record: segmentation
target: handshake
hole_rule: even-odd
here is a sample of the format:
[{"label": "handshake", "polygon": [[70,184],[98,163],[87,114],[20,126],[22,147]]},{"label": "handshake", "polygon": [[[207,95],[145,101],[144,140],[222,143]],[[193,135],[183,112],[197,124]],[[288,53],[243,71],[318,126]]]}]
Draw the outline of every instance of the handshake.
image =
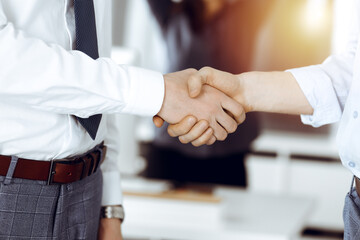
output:
[{"label": "handshake", "polygon": [[185,143],[191,142],[194,146],[200,146],[205,144],[210,145],[218,140],[222,141],[226,139],[227,135],[234,132],[237,128],[245,119],[245,113],[252,111],[257,111],[301,115],[312,115],[314,111],[293,75],[289,72],[249,72],[236,75],[214,69],[209,67],[205,67],[198,71],[190,69],[165,75],[165,98],[161,110],[154,118],[154,124],[160,128],[165,120],[170,124],[168,131],[169,135],[173,137],[179,137],[180,142]]},{"label": "handshake", "polygon": [[209,67],[205,67],[198,71],[194,69],[189,69],[164,75],[165,85],[165,95],[162,107],[160,111],[153,119],[154,123],[157,127],[161,127],[164,121],[169,122],[168,132],[171,137],[179,137],[180,142],[185,143],[191,142],[194,146],[211,145],[217,140],[224,141],[228,134],[235,132],[237,126],[245,120],[245,112],[248,110],[241,96],[239,76],[213,69]]}]

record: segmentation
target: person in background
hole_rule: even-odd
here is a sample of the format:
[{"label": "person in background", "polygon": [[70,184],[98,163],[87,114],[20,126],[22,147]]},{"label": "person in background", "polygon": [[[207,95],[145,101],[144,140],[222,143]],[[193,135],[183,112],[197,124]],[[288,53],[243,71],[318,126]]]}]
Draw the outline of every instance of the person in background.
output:
[{"label": "person in background", "polygon": [[[237,73],[251,70],[257,33],[272,6],[272,1],[267,0],[247,1],[203,0],[185,0],[178,2],[167,0],[148,0],[151,9],[162,31],[163,36],[167,45],[168,55],[169,72],[190,68],[200,69],[205,66],[209,66],[229,72]],[[168,135],[165,128],[156,129],[154,142],[148,145],[142,145],[145,157],[149,163],[142,174],[148,177],[171,179],[183,182],[200,182],[233,185],[245,187],[247,183],[244,158],[252,141],[258,136],[259,126],[256,116],[248,114],[247,119],[234,134],[229,135],[227,143],[218,142],[211,146],[204,146],[197,148],[189,144],[185,145]],[[185,139],[179,140],[186,143]]]},{"label": "person in background", "polygon": [[[330,56],[321,64],[292,69],[282,72],[278,71],[270,72],[248,72],[236,75],[211,68],[206,66],[188,80],[189,95],[194,97],[201,93],[203,84],[212,86],[222,91],[233,98],[243,106],[246,112],[259,111],[301,115],[302,122],[316,127],[333,123],[340,122],[337,137],[337,143],[342,164],[353,174],[350,190],[346,196],[343,214],[344,226],[344,240],[360,240],[360,150],[359,146],[360,142],[360,57],[359,41],[360,25],[360,1],[354,1],[353,13],[350,30],[347,39],[347,44],[344,52]],[[190,142],[200,137],[202,141],[196,141],[197,144],[207,144],[207,138],[201,138],[201,134],[195,130],[189,122],[184,121],[176,125],[171,125],[169,129],[173,136],[186,137]],[[157,126],[161,125],[157,117]]]},{"label": "person in background", "polygon": [[170,123],[176,123],[192,112],[198,120],[206,120],[211,123],[209,133],[219,139],[225,139],[228,132],[234,132],[241,118],[237,114],[242,107],[223,93],[211,87],[200,98],[190,99],[187,90],[187,78],[197,70],[192,69],[164,75],[158,72],[118,64],[109,58],[112,46],[111,41],[112,18],[111,13],[112,1],[96,0],[39,0],[25,1],[4,0],[0,2],[0,86],[0,239],[111,239],[122,240],[121,223],[124,218],[120,177],[117,161],[118,153],[119,130],[115,115],[121,113],[149,116],[158,115]]}]

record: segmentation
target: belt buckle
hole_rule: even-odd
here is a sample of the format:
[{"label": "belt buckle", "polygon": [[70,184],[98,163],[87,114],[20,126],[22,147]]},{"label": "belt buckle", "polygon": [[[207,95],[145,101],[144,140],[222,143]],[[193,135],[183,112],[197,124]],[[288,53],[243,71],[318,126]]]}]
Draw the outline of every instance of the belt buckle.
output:
[{"label": "belt buckle", "polygon": [[79,158],[75,158],[56,160],[51,160],[50,163],[49,173],[48,176],[47,185],[59,184],[63,184],[61,183],[54,183],[53,180],[54,176],[56,173],[55,169],[57,163],[71,165],[76,164],[80,162],[84,163],[83,164],[81,176],[79,180],[83,179],[85,170],[86,168],[86,164],[85,160],[81,157]]}]

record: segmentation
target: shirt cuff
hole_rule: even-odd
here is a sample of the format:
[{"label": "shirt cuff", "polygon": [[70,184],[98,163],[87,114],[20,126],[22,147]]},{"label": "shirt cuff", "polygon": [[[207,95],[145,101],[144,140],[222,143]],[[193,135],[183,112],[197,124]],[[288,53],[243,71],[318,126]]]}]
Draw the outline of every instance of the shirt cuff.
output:
[{"label": "shirt cuff", "polygon": [[286,70],[286,72],[292,73],[308,101],[314,110],[312,115],[301,115],[301,121],[305,124],[310,125],[314,127],[319,127],[323,125],[333,123],[339,121],[339,117],[342,113],[330,78],[324,72],[319,65],[310,66]]},{"label": "shirt cuff", "polygon": [[164,98],[164,79],[162,74],[158,72],[154,71],[131,66],[126,66],[128,73],[133,85],[130,93],[129,94],[129,103],[123,110],[122,112],[136,115],[147,116],[153,116],[157,114],[161,109]]},{"label": "shirt cuff", "polygon": [[102,206],[115,205],[121,205],[122,203],[122,198],[121,181],[119,172],[115,171],[113,172],[103,172],[103,189],[102,202]]}]

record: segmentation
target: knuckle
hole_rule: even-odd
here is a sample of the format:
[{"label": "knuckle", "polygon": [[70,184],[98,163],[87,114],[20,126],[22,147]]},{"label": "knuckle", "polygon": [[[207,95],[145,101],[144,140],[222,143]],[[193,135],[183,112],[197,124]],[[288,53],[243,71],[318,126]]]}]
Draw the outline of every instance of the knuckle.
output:
[{"label": "knuckle", "polygon": [[192,82],[198,79],[197,78],[195,75],[190,75],[188,78],[188,82]]},{"label": "knuckle", "polygon": [[204,144],[199,141],[195,141],[190,143],[195,147],[198,147]]},{"label": "knuckle", "polygon": [[211,145],[215,143],[216,142],[216,138],[213,136],[212,136],[208,143],[207,144],[207,145]]},{"label": "knuckle", "polygon": [[207,135],[208,135],[212,136],[214,132],[215,131],[211,128],[210,127],[207,131]]},{"label": "knuckle", "polygon": [[188,68],[189,73],[196,73],[198,71],[194,68]]},{"label": "knuckle", "polygon": [[176,137],[176,135],[174,129],[170,127],[168,127],[167,131],[170,136],[172,137]]},{"label": "knuckle", "polygon": [[217,138],[217,140],[222,142],[223,141],[226,139],[224,136],[220,136],[222,137]]},{"label": "knuckle", "polygon": [[178,138],[181,143],[183,144],[187,144],[189,142],[187,138],[185,136],[181,136]]},{"label": "knuckle", "polygon": [[209,125],[208,121],[204,120],[200,120],[198,124],[199,124],[199,131],[203,131],[202,132],[206,130],[209,126]]},{"label": "knuckle", "polygon": [[217,140],[222,141],[224,141],[227,137],[227,132],[226,134],[224,130],[222,133],[218,135]]},{"label": "knuckle", "polygon": [[237,128],[237,124],[234,122],[233,122],[230,127],[229,129],[229,133],[234,133],[235,132]]},{"label": "knuckle", "polygon": [[208,66],[204,66],[206,67],[203,67],[199,70],[204,72],[211,73],[212,72],[212,68]]},{"label": "knuckle", "polygon": [[241,115],[239,119],[239,124],[244,122],[246,119],[246,114],[244,113],[242,114]]},{"label": "knuckle", "polygon": [[242,108],[236,108],[235,113],[234,113],[236,118],[240,118],[244,113],[244,112]]}]

